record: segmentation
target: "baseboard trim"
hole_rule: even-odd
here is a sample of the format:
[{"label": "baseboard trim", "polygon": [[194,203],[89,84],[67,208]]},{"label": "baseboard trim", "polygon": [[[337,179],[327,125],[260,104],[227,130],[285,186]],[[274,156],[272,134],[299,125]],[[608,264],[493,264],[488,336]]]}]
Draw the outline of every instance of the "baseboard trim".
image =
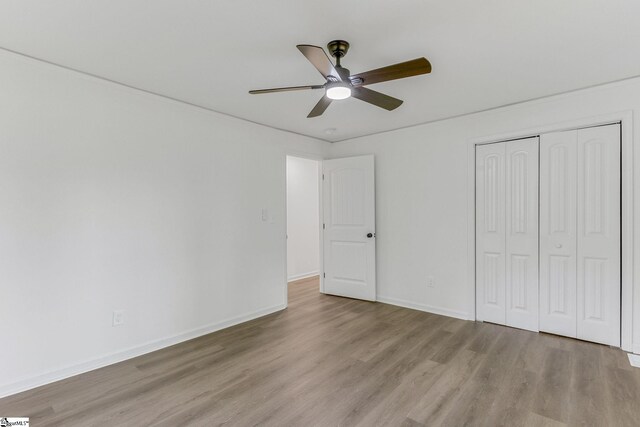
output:
[{"label": "baseboard trim", "polygon": [[0,398],[5,397],[77,375],[136,357],[211,333],[286,309],[286,304],[279,304],[267,308],[231,318],[202,327],[190,330],[180,334],[147,343],[83,362],[27,378],[10,384],[0,385]]},{"label": "baseboard trim", "polygon": [[634,344],[632,348],[632,352],[635,354],[636,354],[640,355],[640,344]]},{"label": "baseboard trim", "polygon": [[469,313],[465,312],[417,303],[385,296],[378,295],[376,299],[379,302],[399,306],[406,308],[422,311],[445,316],[466,320],[473,320]]},{"label": "baseboard trim", "polygon": [[290,282],[308,278],[320,275],[318,270],[310,272],[289,276],[288,278],[288,282]]}]

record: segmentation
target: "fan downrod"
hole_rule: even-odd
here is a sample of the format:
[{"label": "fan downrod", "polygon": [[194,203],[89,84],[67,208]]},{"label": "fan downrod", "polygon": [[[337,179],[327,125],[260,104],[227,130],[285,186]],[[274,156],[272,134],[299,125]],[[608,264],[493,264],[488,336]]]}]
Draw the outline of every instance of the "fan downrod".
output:
[{"label": "fan downrod", "polygon": [[338,66],[340,63],[340,59],[346,55],[350,45],[347,41],[341,40],[333,40],[327,44],[327,48],[330,53],[332,57],[336,58],[337,64]]}]

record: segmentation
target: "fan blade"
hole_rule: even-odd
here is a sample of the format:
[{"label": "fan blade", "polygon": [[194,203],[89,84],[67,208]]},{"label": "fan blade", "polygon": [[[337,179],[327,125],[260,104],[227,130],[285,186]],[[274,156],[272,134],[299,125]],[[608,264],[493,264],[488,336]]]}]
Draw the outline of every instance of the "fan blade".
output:
[{"label": "fan blade", "polygon": [[362,79],[362,83],[358,83],[357,85],[366,85],[378,83],[386,81],[404,78],[423,74],[427,74],[431,72],[431,65],[426,58],[419,58],[413,60],[361,73],[351,76],[351,79]]},{"label": "fan blade", "polygon": [[317,117],[318,116],[322,115],[329,105],[331,104],[332,100],[325,95],[321,98],[308,115],[307,118]]},{"label": "fan blade", "polygon": [[352,90],[352,96],[356,98],[369,103],[390,111],[395,109],[401,105],[403,101],[370,89],[363,87],[354,87]]},{"label": "fan blade", "polygon": [[323,76],[326,80],[330,76],[332,76],[339,81],[342,81],[342,79],[327,55],[321,47],[310,45],[297,45],[297,47],[300,51],[314,66]]},{"label": "fan blade", "polygon": [[249,93],[252,94],[259,94],[279,92],[295,91],[299,90],[314,89],[319,89],[323,87],[322,85],[310,85],[306,86],[285,87],[279,88],[264,89],[256,90],[250,90]]}]

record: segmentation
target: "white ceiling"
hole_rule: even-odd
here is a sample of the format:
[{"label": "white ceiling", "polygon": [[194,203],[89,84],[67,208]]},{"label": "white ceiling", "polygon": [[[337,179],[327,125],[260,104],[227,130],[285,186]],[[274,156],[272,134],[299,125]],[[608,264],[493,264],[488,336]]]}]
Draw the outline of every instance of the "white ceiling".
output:
[{"label": "white ceiling", "polygon": [[[0,47],[262,124],[331,141],[335,141],[427,122],[640,75],[640,24],[640,0],[458,0],[442,1],[408,0],[309,1],[297,0],[102,0],[65,0],[53,1],[7,0],[0,2]],[[320,90],[251,96],[248,89],[325,83],[320,75],[294,47],[300,43],[325,46],[328,41],[340,38],[351,42],[351,49],[342,63],[354,73],[424,56],[431,60],[433,74],[370,86],[371,88],[404,100],[404,104],[392,113],[353,99],[333,103],[321,118],[305,118],[322,94]]]}]

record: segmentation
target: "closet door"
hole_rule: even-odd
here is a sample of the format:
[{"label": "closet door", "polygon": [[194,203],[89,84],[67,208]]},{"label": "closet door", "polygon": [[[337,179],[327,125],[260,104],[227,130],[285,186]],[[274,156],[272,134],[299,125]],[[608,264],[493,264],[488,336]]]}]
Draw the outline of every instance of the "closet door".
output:
[{"label": "closet door", "polygon": [[576,232],[577,168],[576,163],[577,131],[569,131],[542,135],[540,142],[540,314],[539,325],[541,331],[568,336],[575,337],[577,332],[576,315],[576,270],[577,236]]},{"label": "closet door", "polygon": [[505,143],[491,144],[476,146],[476,295],[477,319],[485,321],[502,324],[506,324],[505,267],[506,232],[505,221]]},{"label": "closet door", "polygon": [[506,297],[506,325],[529,330],[538,331],[538,168],[538,137],[506,142],[505,166],[506,176],[505,182],[506,192],[505,202],[506,206],[506,238],[505,261],[506,275],[505,279]]},{"label": "closet door", "polygon": [[620,286],[621,282],[620,227],[620,125],[605,126],[541,135],[540,187],[540,330],[616,346],[620,346]]},{"label": "closet door", "polygon": [[606,126],[577,130],[578,171],[577,224],[578,235],[577,244],[577,338],[616,346],[620,346],[620,287],[621,281],[620,224],[620,125]]}]

